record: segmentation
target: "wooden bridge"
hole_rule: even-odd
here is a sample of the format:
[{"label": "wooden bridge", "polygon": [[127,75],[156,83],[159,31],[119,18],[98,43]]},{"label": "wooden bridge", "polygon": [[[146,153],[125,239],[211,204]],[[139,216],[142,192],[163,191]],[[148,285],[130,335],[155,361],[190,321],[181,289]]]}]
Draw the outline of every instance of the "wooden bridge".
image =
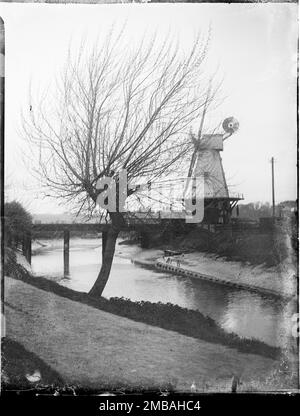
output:
[{"label": "wooden bridge", "polygon": [[[24,234],[22,248],[23,253],[28,262],[31,264],[32,248],[32,240],[37,237],[40,233],[58,233],[63,235],[64,243],[64,274],[68,275],[69,273],[70,232],[73,232],[85,234],[90,233],[96,234],[101,233],[102,241],[102,250],[104,250],[108,230],[111,225],[108,223],[93,223],[89,222],[83,223],[74,223],[34,223],[32,226],[30,231]],[[170,215],[170,213],[150,212],[132,212],[124,215],[124,224],[119,231],[138,231],[141,235],[141,240],[147,240],[146,235],[154,231],[163,231],[170,227],[174,226],[174,220],[177,226],[184,227],[185,221],[184,213],[181,213]]]},{"label": "wooden bridge", "polygon": [[[186,223],[186,213],[182,211],[153,211],[149,210],[144,212],[140,211],[123,213],[124,224],[119,231],[136,231],[140,234],[142,247],[146,248],[149,238],[149,234],[160,231],[162,233],[166,232],[173,233],[174,231],[194,228],[196,227],[205,228],[210,231],[217,230],[217,225],[212,224],[209,217],[205,219],[201,224]],[[30,231],[25,234],[23,240],[23,254],[31,265],[32,247],[32,240],[42,233],[59,233],[64,238],[64,274],[68,276],[69,270],[70,232],[84,234],[88,233],[97,234],[101,233],[102,243],[102,250],[104,250],[108,231],[110,224],[105,222],[91,222],[79,223],[74,222],[70,223],[34,223]],[[230,224],[218,225],[223,227],[225,233]],[[236,198],[234,202],[238,202],[239,198]]]}]

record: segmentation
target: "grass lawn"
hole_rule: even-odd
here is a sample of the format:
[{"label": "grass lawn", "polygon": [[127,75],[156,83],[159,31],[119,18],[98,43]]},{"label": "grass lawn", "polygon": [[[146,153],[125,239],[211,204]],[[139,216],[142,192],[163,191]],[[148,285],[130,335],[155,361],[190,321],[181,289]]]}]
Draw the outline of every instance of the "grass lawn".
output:
[{"label": "grass lawn", "polygon": [[[99,389],[155,390],[164,389],[179,391],[189,391],[193,382],[199,391],[230,391],[232,375],[236,375],[242,378],[244,390],[251,383],[252,388],[260,390],[267,379],[272,380],[268,388],[276,388],[272,376],[274,369],[278,363],[272,359],[252,354],[242,353],[226,346],[197,339],[108,313],[80,302],[76,302],[48,291],[42,290],[16,279],[6,278],[5,308],[7,338],[23,345],[26,350],[36,355],[48,366],[58,373],[66,384],[85,389]],[[24,371],[21,365],[20,372]]]}]

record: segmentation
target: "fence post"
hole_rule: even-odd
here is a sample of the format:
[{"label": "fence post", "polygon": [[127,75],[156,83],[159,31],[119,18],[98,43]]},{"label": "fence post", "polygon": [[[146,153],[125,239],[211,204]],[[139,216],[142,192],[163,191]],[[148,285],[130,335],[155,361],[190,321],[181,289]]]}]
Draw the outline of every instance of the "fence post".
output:
[{"label": "fence post", "polygon": [[65,229],[64,232],[64,276],[69,275],[69,255],[70,237],[70,231],[67,229]]}]

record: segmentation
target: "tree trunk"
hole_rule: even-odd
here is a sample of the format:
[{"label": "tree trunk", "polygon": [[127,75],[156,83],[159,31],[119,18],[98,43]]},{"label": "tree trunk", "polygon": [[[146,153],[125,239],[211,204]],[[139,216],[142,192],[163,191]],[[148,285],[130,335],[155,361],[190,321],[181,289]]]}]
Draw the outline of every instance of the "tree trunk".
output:
[{"label": "tree trunk", "polygon": [[105,248],[102,255],[102,265],[96,281],[93,286],[89,293],[89,295],[96,297],[100,297],[102,294],[108,280],[110,273],[112,263],[114,256],[116,242],[119,232],[118,228],[111,226],[107,233]]}]

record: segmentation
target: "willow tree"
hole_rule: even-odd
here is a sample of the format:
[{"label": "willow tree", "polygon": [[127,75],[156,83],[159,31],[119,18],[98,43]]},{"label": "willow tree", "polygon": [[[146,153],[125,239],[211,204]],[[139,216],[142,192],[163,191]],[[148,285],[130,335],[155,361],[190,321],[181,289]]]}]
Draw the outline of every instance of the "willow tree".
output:
[{"label": "willow tree", "polygon": [[[188,148],[186,133],[194,120],[198,118],[207,102],[207,79],[204,68],[204,63],[207,52],[207,38],[197,37],[188,51],[167,37],[162,41],[156,37],[126,44],[123,30],[117,34],[112,30],[101,43],[97,43],[90,50],[83,46],[75,56],[69,53],[64,70],[58,79],[55,92],[35,101],[31,97],[27,114],[23,113],[24,132],[30,143],[34,159],[38,164],[36,171],[47,195],[53,196],[76,208],[78,214],[83,212],[92,213],[95,209],[98,195],[104,190],[96,188],[99,178],[110,177],[118,180],[118,171],[126,168],[128,181],[154,181],[175,169]],[[102,254],[102,266],[90,294],[97,296],[102,294],[110,273],[117,237],[123,223],[123,215],[117,208],[116,212],[107,212],[110,224],[105,247]],[[126,197],[136,191],[129,188]]]}]

